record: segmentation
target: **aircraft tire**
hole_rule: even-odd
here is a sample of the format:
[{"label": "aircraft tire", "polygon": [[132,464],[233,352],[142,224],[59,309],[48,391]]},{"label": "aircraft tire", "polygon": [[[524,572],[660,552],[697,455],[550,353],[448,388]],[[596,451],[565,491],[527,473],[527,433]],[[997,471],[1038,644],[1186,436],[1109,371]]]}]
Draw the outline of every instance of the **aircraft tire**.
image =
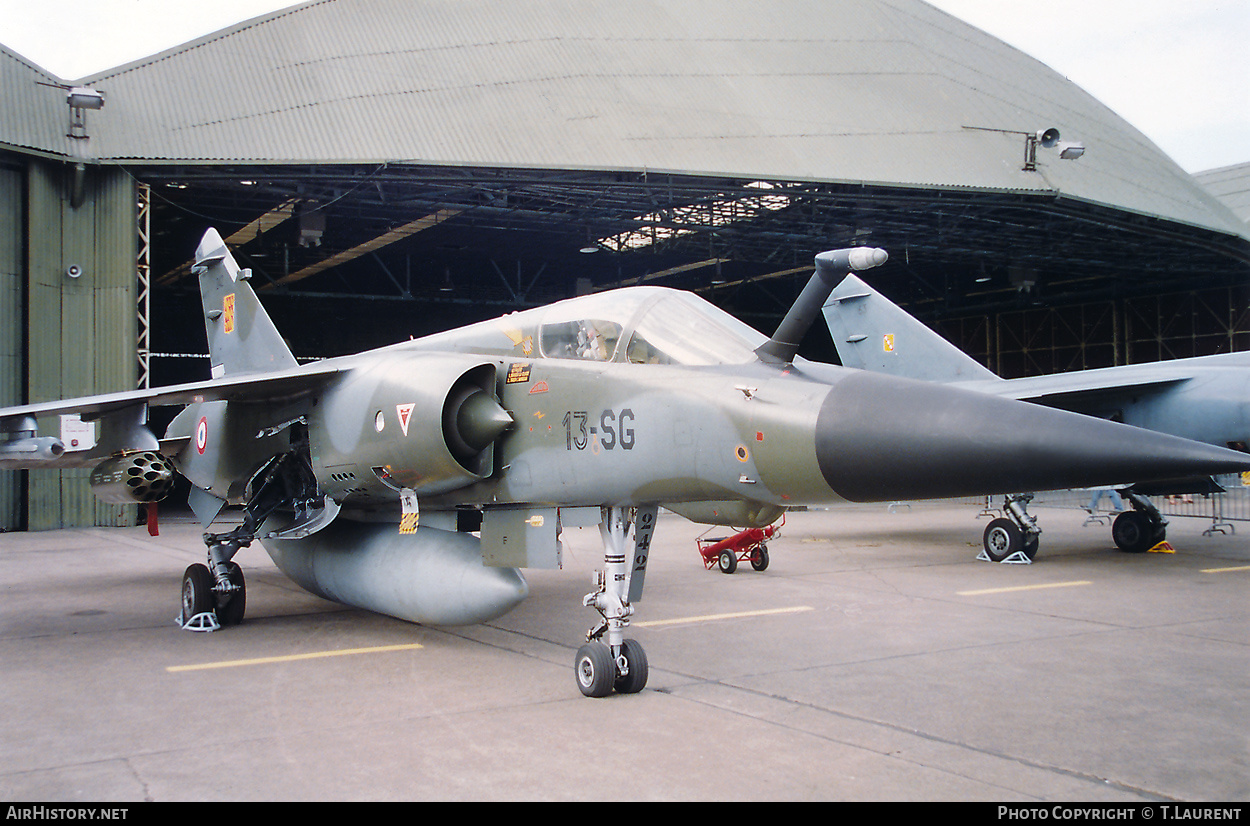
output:
[{"label": "aircraft tire", "polygon": [[721,551],[718,558],[718,566],[722,573],[729,574],[733,574],[737,568],[737,555],[733,550],[727,549]]},{"label": "aircraft tire", "polygon": [[1016,523],[1007,518],[1000,517],[992,520],[987,526],[983,536],[983,544],[985,552],[992,562],[1000,562],[1015,552],[1024,549],[1024,539],[1022,531]]},{"label": "aircraft tire", "polygon": [[232,584],[238,586],[238,590],[233,593],[226,602],[217,608],[218,620],[222,627],[237,625],[243,621],[246,603],[246,585],[241,567],[236,563],[230,562],[228,576]]},{"label": "aircraft tire", "polygon": [[1156,533],[1152,528],[1149,517],[1139,511],[1125,511],[1116,517],[1112,525],[1112,538],[1118,548],[1122,551],[1128,553],[1143,553],[1160,540],[1154,538]]},{"label": "aircraft tire", "polygon": [[590,697],[606,697],[612,692],[616,678],[616,667],[610,648],[601,641],[591,641],[580,647],[575,658],[575,675],[578,686],[583,695]]},{"label": "aircraft tire", "polygon": [[205,613],[215,612],[215,601],[213,592],[214,578],[204,564],[197,563],[189,566],[184,573],[182,585],[182,622],[187,622],[197,615]]},{"label": "aircraft tire", "polygon": [[623,694],[638,693],[645,687],[649,673],[648,659],[640,643],[633,639],[624,639],[621,652],[626,661],[629,672],[626,676],[618,676],[614,683],[614,687],[617,692]]},{"label": "aircraft tire", "polygon": [[764,544],[761,544],[751,558],[751,566],[755,571],[760,572],[766,570],[769,564],[769,558],[767,549]]},{"label": "aircraft tire", "polygon": [[1040,543],[1040,538],[1038,534],[1026,535],[1021,549],[1029,560],[1034,559],[1038,550]]}]

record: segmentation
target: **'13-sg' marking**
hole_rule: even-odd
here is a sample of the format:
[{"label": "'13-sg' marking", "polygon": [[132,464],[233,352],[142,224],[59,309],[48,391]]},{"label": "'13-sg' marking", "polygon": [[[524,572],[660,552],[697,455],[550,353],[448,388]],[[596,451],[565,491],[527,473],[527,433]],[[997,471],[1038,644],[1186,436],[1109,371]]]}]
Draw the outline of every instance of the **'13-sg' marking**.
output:
[{"label": "'13-sg' marking", "polygon": [[588,411],[568,411],[563,418],[563,423],[566,433],[566,450],[585,450],[595,439],[603,450],[613,450],[618,447],[624,450],[632,450],[635,444],[635,434],[632,425],[635,416],[631,409],[625,408],[617,412],[610,409],[602,410],[597,427],[588,427]]}]

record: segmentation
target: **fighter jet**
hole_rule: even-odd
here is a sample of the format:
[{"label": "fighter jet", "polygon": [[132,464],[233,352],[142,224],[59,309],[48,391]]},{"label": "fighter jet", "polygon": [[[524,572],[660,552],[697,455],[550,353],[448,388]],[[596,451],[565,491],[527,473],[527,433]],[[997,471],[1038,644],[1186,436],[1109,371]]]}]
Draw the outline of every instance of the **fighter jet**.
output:
[{"label": "fighter jet", "polygon": [[[797,348],[833,287],[848,272],[884,264],[886,251],[859,247],[819,254],[811,280],[770,339],[691,293],[653,286],[631,287],[580,297],[348,357],[297,365],[220,236],[210,229],[195,252],[213,378],[189,384],[0,409],[0,467],[95,466],[90,485],[106,501],[146,501],[162,495],[174,470],[191,482],[190,506],[205,526],[206,561],[189,566],[183,576],[180,624],[187,629],[213,629],[242,621],[247,590],[235,553],[259,540],[279,568],[303,588],[328,599],[422,624],[472,624],[500,616],[524,599],[528,588],[519,569],[560,566],[562,529],[599,525],[605,555],[596,588],[581,601],[601,616],[574,658],[575,683],[586,696],[639,692],[649,679],[646,652],[626,631],[644,590],[648,551],[660,506],[705,524],[767,526],[792,506],[972,495],[1011,489],[1079,486],[1248,469],[1250,457],[1229,450],[967,390],[815,363],[797,357]],[[36,417],[66,412],[100,423],[99,445],[85,452],[68,452],[60,438],[38,435]],[[152,405],[184,405],[160,440],[146,428],[146,410]],[[211,531],[225,505],[242,509],[242,521],[229,531]]]},{"label": "fighter jet", "polygon": [[[889,375],[922,379],[1106,419],[1244,452],[1250,444],[1250,351],[1005,380],[1001,379],[853,274],[848,274],[825,302],[823,313],[843,365]],[[1147,494],[1223,492],[1213,479],[1207,478],[1177,478],[1147,485],[1140,479],[1119,491],[1133,505],[1114,519],[1111,534],[1117,546],[1127,552],[1143,552],[1165,539],[1167,522]],[[1004,516],[987,526],[983,539],[986,554],[997,562],[1019,551],[1031,559],[1037,550],[1040,529],[1026,507],[1030,495],[1005,491]]]}]

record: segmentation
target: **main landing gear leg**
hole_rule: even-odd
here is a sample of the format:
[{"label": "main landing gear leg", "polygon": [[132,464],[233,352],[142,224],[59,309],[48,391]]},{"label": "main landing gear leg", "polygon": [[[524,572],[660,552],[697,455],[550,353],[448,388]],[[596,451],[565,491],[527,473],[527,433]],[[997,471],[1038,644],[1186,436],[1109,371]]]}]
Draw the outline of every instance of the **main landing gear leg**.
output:
[{"label": "main landing gear leg", "polygon": [[575,660],[575,676],[579,688],[585,696],[606,698],[613,690],[623,694],[639,693],[646,685],[649,669],[645,651],[636,640],[624,636],[635,602],[641,599],[650,541],[654,529],[657,506],[645,506],[637,509],[631,526],[631,509],[615,507],[604,508],[600,530],[604,545],[605,567],[596,577],[597,590],[583,598],[583,605],[596,608],[604,620],[587,634],[587,643],[578,650]]},{"label": "main landing gear leg", "polygon": [[994,562],[1031,563],[1037,551],[1041,532],[1034,517],[1027,512],[1027,506],[1033,497],[1031,493],[1004,496],[1003,517],[993,519],[986,528],[983,537],[984,553],[980,556]]},{"label": "main landing gear leg", "polygon": [[241,548],[249,546],[254,538],[256,525],[252,523],[250,512],[245,512],[244,522],[235,530],[221,534],[204,534],[207,551],[207,564],[193,564],[184,571],[182,591],[182,610],[177,622],[183,629],[197,631],[211,631],[241,623],[245,612],[246,598],[246,586],[241,567],[231,559]]},{"label": "main landing gear leg", "polygon": [[204,533],[203,538],[207,548],[207,564],[192,564],[184,572],[180,615],[177,620],[179,626],[187,630],[209,632],[241,623],[244,617],[246,602],[246,586],[241,567],[233,561],[233,556],[241,549],[250,545],[264,521],[279,508],[292,503],[292,462],[288,453],[274,457],[248,484],[250,494],[241,524],[232,531],[218,534]]}]

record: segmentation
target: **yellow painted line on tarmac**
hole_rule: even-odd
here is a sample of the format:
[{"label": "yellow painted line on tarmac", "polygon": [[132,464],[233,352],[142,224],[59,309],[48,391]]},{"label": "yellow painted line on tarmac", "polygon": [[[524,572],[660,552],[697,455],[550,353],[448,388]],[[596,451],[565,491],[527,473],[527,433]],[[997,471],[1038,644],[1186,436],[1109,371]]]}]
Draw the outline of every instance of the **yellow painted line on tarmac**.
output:
[{"label": "yellow painted line on tarmac", "polygon": [[631,625],[637,627],[652,627],[668,625],[703,622],[720,620],[803,612],[814,610],[809,606],[797,606],[793,607],[707,615],[632,623]]},{"label": "yellow painted line on tarmac", "polygon": [[1006,593],[1037,590],[1092,585],[1091,581],[1070,581],[1064,582],[986,589],[956,592],[961,596],[971,596]]},{"label": "yellow painted line on tarmac", "polygon": [[1250,571],[1250,566],[1235,566],[1233,567],[1225,567],[1219,568],[1201,569],[1201,573],[1218,573],[1244,571]]},{"label": "yellow painted line on tarmac", "polygon": [[362,648],[332,650],[289,655],[205,663],[201,664],[166,667],[166,671],[172,673],[290,662],[324,658],[421,649],[421,644],[403,644]]}]

